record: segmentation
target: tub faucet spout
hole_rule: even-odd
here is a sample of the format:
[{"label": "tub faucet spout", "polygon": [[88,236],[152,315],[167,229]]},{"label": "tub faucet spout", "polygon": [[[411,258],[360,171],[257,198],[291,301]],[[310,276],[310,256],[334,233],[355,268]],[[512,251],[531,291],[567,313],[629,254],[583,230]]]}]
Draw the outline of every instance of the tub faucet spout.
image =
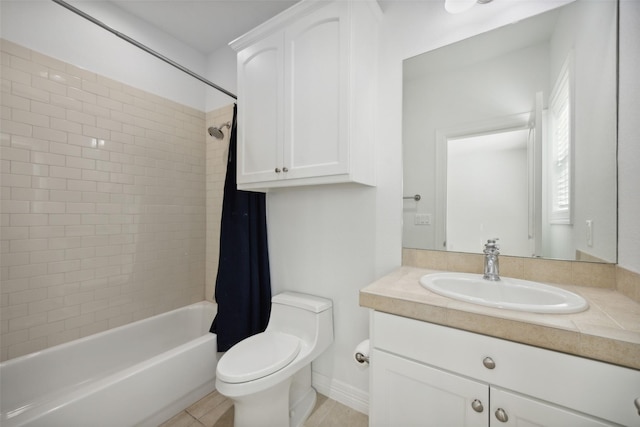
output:
[{"label": "tub faucet spout", "polygon": [[495,242],[499,239],[497,238],[493,239],[489,239],[484,246],[485,247],[483,251],[484,255],[484,270],[483,279],[491,281],[500,281],[499,272],[499,264],[498,255],[500,254],[499,247]]}]

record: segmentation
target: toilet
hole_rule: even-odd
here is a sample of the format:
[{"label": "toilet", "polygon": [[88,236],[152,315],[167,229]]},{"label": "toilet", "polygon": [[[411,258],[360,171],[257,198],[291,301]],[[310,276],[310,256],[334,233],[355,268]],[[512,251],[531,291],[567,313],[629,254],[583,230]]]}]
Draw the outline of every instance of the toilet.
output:
[{"label": "toilet", "polygon": [[270,320],[265,331],[250,337],[236,344],[223,355],[217,365],[215,386],[218,392],[232,400],[235,406],[234,423],[235,427],[300,427],[310,414],[316,404],[316,392],[311,385],[311,362],[327,349],[333,340],[332,300],[300,293],[284,292],[272,297]]}]

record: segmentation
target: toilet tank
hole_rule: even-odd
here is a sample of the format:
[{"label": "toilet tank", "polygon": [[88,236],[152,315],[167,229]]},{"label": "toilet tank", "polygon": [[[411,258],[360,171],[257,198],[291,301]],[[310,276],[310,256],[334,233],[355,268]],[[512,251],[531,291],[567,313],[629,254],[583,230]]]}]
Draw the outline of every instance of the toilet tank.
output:
[{"label": "toilet tank", "polygon": [[272,297],[272,303],[270,319],[266,330],[275,330],[297,336],[310,344],[317,342],[322,346],[330,344],[333,340],[332,300],[307,294],[291,292],[284,292]]}]

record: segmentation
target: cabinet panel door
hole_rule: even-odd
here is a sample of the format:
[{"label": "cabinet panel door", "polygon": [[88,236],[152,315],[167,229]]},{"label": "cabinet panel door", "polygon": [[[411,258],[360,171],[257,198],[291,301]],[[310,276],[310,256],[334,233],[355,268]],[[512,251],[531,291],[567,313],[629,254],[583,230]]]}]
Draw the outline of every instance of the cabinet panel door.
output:
[{"label": "cabinet panel door", "polygon": [[[606,423],[576,412],[541,401],[537,400],[494,387],[492,387],[490,393],[491,405],[490,426],[508,426],[531,427],[537,426],[556,427],[593,427],[614,426],[615,424]],[[508,418],[506,421],[500,421],[497,417],[495,412],[501,408]]]},{"label": "cabinet panel door", "polygon": [[239,52],[238,57],[238,138],[237,179],[238,183],[247,183],[277,180],[282,174],[275,173],[276,168],[282,168],[283,114],[283,34],[279,32]]},{"label": "cabinet panel door", "polygon": [[[489,389],[487,385],[378,350],[374,349],[371,358],[371,376],[370,427],[390,427],[401,426],[405,427],[424,426],[444,427],[449,426],[484,426],[488,425]],[[476,412],[472,407],[472,403],[476,398],[483,406],[482,412]]]},{"label": "cabinet panel door", "polygon": [[288,123],[285,130],[284,166],[288,169],[287,178],[301,178],[348,173],[347,111],[348,48],[349,37],[345,5],[337,2],[320,9],[298,20],[285,33],[285,106]]}]

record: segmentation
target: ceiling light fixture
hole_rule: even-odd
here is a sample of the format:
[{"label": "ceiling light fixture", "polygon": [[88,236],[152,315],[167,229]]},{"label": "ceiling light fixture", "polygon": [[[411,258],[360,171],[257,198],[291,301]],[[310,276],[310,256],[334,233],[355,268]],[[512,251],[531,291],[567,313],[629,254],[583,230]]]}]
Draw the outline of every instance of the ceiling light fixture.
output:
[{"label": "ceiling light fixture", "polygon": [[452,14],[456,14],[464,12],[468,10],[473,7],[476,3],[481,4],[485,4],[490,2],[493,0],[445,0],[445,7],[446,11]]}]

